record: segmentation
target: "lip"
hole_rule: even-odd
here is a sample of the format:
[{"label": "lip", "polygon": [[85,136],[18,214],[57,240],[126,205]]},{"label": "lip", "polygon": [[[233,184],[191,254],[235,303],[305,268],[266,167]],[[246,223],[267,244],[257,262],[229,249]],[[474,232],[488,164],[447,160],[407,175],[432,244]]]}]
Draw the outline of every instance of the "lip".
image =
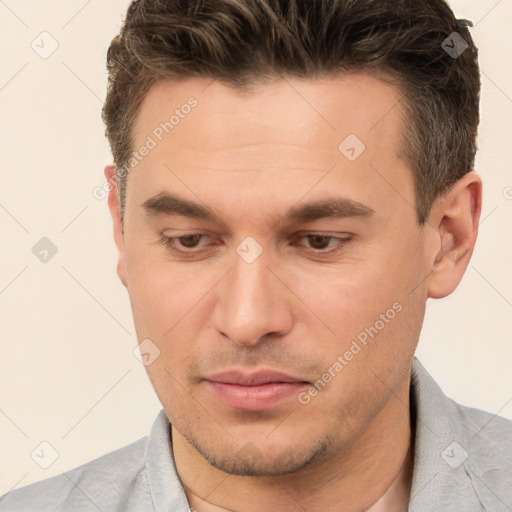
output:
[{"label": "lip", "polygon": [[261,411],[271,409],[286,399],[299,393],[301,389],[311,384],[310,383],[282,372],[265,369],[250,373],[234,370],[213,374],[205,378],[208,391],[225,404],[233,408],[248,411]]},{"label": "lip", "polygon": [[245,372],[238,370],[232,370],[213,374],[205,378],[205,380],[227,384],[235,384],[245,386],[257,386],[272,383],[289,383],[306,382],[301,379],[292,376],[282,372],[271,370],[262,369],[254,372]]}]

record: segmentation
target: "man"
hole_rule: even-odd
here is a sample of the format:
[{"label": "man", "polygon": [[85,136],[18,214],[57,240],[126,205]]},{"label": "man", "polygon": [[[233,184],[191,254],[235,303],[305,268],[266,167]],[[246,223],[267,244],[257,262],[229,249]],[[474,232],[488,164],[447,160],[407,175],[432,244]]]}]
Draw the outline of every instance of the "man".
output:
[{"label": "man", "polygon": [[442,298],[455,291],[469,263],[476,240],[481,208],[481,180],[474,170],[480,85],[477,54],[465,20],[457,21],[444,0],[288,0],[182,0],[139,0],[130,6],[123,27],[108,51],[109,88],[103,114],[115,163],[105,169],[116,244],[119,252],[118,275],[129,292],[138,339],[145,356],[148,375],[163,406],[149,437],[58,476],[9,493],[0,502],[1,511],[284,511],[404,511],[512,511],[512,421],[454,403],[445,396],[414,355],[422,326],[427,298]]}]

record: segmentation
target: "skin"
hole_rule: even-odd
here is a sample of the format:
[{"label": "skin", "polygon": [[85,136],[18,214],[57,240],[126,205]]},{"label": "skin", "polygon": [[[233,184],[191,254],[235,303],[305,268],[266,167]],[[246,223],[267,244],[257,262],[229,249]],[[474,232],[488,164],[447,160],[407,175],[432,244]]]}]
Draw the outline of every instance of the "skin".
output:
[{"label": "skin", "polygon": [[[310,80],[278,79],[244,93],[205,78],[156,83],[145,96],[134,129],[134,147],[140,147],[153,130],[192,95],[199,103],[128,175],[124,233],[115,186],[108,193],[119,257],[118,274],[129,293],[138,340],[151,339],[161,355],[145,368],[172,425],[172,442],[177,468],[191,506],[199,511],[332,510],[334,502],[345,511],[405,510],[410,490],[413,455],[408,396],[412,361],[422,326],[427,298],[443,298],[454,291],[467,268],[477,235],[481,206],[481,179],[472,171],[434,204],[425,227],[417,224],[412,173],[407,163],[397,156],[401,139],[402,113],[398,89],[367,73],[355,73]],[[211,390],[204,378],[224,370],[276,369],[313,384],[322,377],[364,329],[372,326],[396,302],[403,308],[305,405],[293,394],[266,411],[246,411],[227,406]],[[296,205],[336,195],[362,203],[374,211],[373,215],[290,224],[283,221],[285,213]],[[221,221],[213,222],[176,215],[148,214],[141,205],[161,192],[171,192],[214,210]],[[367,149],[352,163],[337,148],[350,133],[365,143]],[[263,251],[253,263],[247,263],[235,250],[250,235]],[[173,247],[191,253],[187,258],[171,251],[161,240],[163,234],[172,237],[204,233],[204,238],[175,239]],[[334,239],[311,239],[307,233],[352,239],[344,244]],[[115,183],[115,166],[106,166],[105,177]]]}]

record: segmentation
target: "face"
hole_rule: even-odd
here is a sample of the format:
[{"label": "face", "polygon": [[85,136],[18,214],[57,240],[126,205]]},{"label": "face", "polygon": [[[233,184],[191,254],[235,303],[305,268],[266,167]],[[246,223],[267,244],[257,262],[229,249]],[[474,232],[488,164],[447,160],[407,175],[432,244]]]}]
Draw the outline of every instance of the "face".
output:
[{"label": "face", "polygon": [[401,112],[398,90],[375,77],[362,73],[304,81],[296,79],[278,80],[243,93],[205,79],[155,84],[144,99],[134,130],[134,148],[143,156],[128,174],[124,232],[118,271],[129,292],[138,339],[161,353],[145,368],[175,431],[216,467],[235,474],[287,474],[342,452],[388,407],[391,396],[404,388],[424,316],[430,257],[426,248],[426,229],[417,225],[412,170],[397,155],[401,141]]}]

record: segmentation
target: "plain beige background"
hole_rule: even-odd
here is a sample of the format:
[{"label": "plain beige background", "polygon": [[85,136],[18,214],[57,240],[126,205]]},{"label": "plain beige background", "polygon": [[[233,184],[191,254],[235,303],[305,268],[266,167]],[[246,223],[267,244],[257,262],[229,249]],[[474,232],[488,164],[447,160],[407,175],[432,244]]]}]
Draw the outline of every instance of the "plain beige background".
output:
[{"label": "plain beige background", "polygon": [[[93,191],[104,184],[103,168],[110,158],[100,114],[106,84],[105,57],[109,42],[118,29],[128,0],[71,0],[0,0],[1,63],[0,70],[0,151],[2,182],[0,192],[1,252],[0,281],[1,340],[0,383],[0,493],[57,474],[147,435],[160,406],[143,367],[132,352],[137,344],[127,294],[115,272],[116,254],[106,200],[94,196]],[[418,356],[448,395],[459,402],[512,418],[512,173],[509,153],[512,145],[512,36],[512,0],[454,0],[450,3],[458,16],[474,20],[473,35],[480,52],[483,88],[477,170],[484,179],[484,204],[479,239],[470,267],[457,291],[445,300],[429,301]],[[42,237],[50,238],[58,252],[44,264],[31,251]],[[59,47],[47,58],[42,58],[31,46],[48,53],[57,42]],[[46,470],[39,467],[52,461],[52,453],[59,456]]]}]

